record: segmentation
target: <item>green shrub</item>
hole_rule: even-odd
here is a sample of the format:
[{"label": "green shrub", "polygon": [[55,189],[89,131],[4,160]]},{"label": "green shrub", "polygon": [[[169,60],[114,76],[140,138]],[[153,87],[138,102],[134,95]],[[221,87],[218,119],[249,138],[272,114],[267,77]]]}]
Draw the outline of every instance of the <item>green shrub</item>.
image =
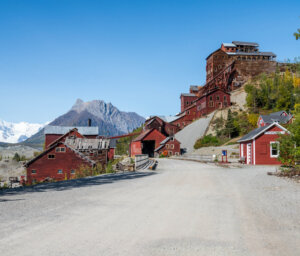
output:
[{"label": "green shrub", "polygon": [[210,135],[207,135],[202,138],[197,140],[194,146],[195,149],[198,149],[202,147],[213,146],[217,146],[221,145],[221,143],[220,139],[214,136]]}]

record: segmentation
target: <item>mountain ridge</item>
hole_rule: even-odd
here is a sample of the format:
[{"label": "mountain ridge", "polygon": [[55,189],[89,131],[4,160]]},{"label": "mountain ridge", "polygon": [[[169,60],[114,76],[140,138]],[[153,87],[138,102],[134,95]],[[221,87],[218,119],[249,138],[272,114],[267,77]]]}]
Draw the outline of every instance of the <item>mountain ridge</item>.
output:
[{"label": "mountain ridge", "polygon": [[[56,118],[56,119],[49,123],[49,125],[66,126],[88,126],[88,119],[91,119],[92,123],[92,126],[99,126],[99,135],[110,136],[125,134],[130,132],[136,128],[141,126],[144,122],[145,118],[141,116],[134,112],[129,112],[121,111],[111,103],[107,103],[102,100],[94,100],[85,102],[81,99],[77,99],[75,103],[68,112]],[[30,145],[43,144],[44,138],[44,128],[26,140],[23,144]]]}]

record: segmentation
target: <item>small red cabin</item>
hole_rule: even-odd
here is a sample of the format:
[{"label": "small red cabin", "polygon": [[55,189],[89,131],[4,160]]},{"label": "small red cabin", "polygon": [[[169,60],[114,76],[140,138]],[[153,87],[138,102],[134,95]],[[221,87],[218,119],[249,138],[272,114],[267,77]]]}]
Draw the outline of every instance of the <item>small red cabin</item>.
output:
[{"label": "small red cabin", "polygon": [[290,133],[283,127],[277,123],[273,123],[266,126],[262,126],[253,130],[238,141],[240,144],[240,159],[245,161],[246,164],[259,165],[273,165],[281,164],[278,159],[279,153],[279,143],[277,140],[280,134],[285,134]]},{"label": "small red cabin", "polygon": [[153,128],[154,129],[147,130],[142,133],[130,143],[130,155],[133,156],[140,154],[148,154],[150,158],[154,156],[154,150],[159,147],[161,142],[167,137],[157,130]]}]

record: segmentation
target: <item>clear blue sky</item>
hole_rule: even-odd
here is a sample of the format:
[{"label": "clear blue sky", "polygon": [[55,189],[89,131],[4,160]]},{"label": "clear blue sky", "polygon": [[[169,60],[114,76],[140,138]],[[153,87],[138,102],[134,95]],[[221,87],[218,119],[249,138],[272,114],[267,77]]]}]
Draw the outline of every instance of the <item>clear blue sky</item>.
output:
[{"label": "clear blue sky", "polygon": [[300,56],[300,42],[294,39],[293,34],[300,25],[300,0],[272,1],[210,1],[168,0],[130,1],[48,0],[30,1],[0,0],[0,119],[15,122],[23,121],[40,122],[50,121],[69,110],[77,98],[85,100],[101,99],[112,103],[121,110],[134,111],[145,117],[154,114],[175,114],[180,110],[179,98],[180,92],[188,92],[190,84],[203,84],[205,80],[205,57],[219,47],[222,42],[229,42],[236,40],[259,42],[261,50],[275,52],[279,61]]}]

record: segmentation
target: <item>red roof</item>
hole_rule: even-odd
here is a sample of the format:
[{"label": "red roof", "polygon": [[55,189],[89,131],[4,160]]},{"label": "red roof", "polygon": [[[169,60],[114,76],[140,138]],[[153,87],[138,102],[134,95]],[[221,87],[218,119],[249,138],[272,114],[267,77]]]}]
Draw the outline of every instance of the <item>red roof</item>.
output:
[{"label": "red roof", "polygon": [[151,128],[153,129],[147,130],[143,132],[137,137],[132,141],[141,141],[142,140],[149,134],[154,130],[155,130],[155,128]]}]

